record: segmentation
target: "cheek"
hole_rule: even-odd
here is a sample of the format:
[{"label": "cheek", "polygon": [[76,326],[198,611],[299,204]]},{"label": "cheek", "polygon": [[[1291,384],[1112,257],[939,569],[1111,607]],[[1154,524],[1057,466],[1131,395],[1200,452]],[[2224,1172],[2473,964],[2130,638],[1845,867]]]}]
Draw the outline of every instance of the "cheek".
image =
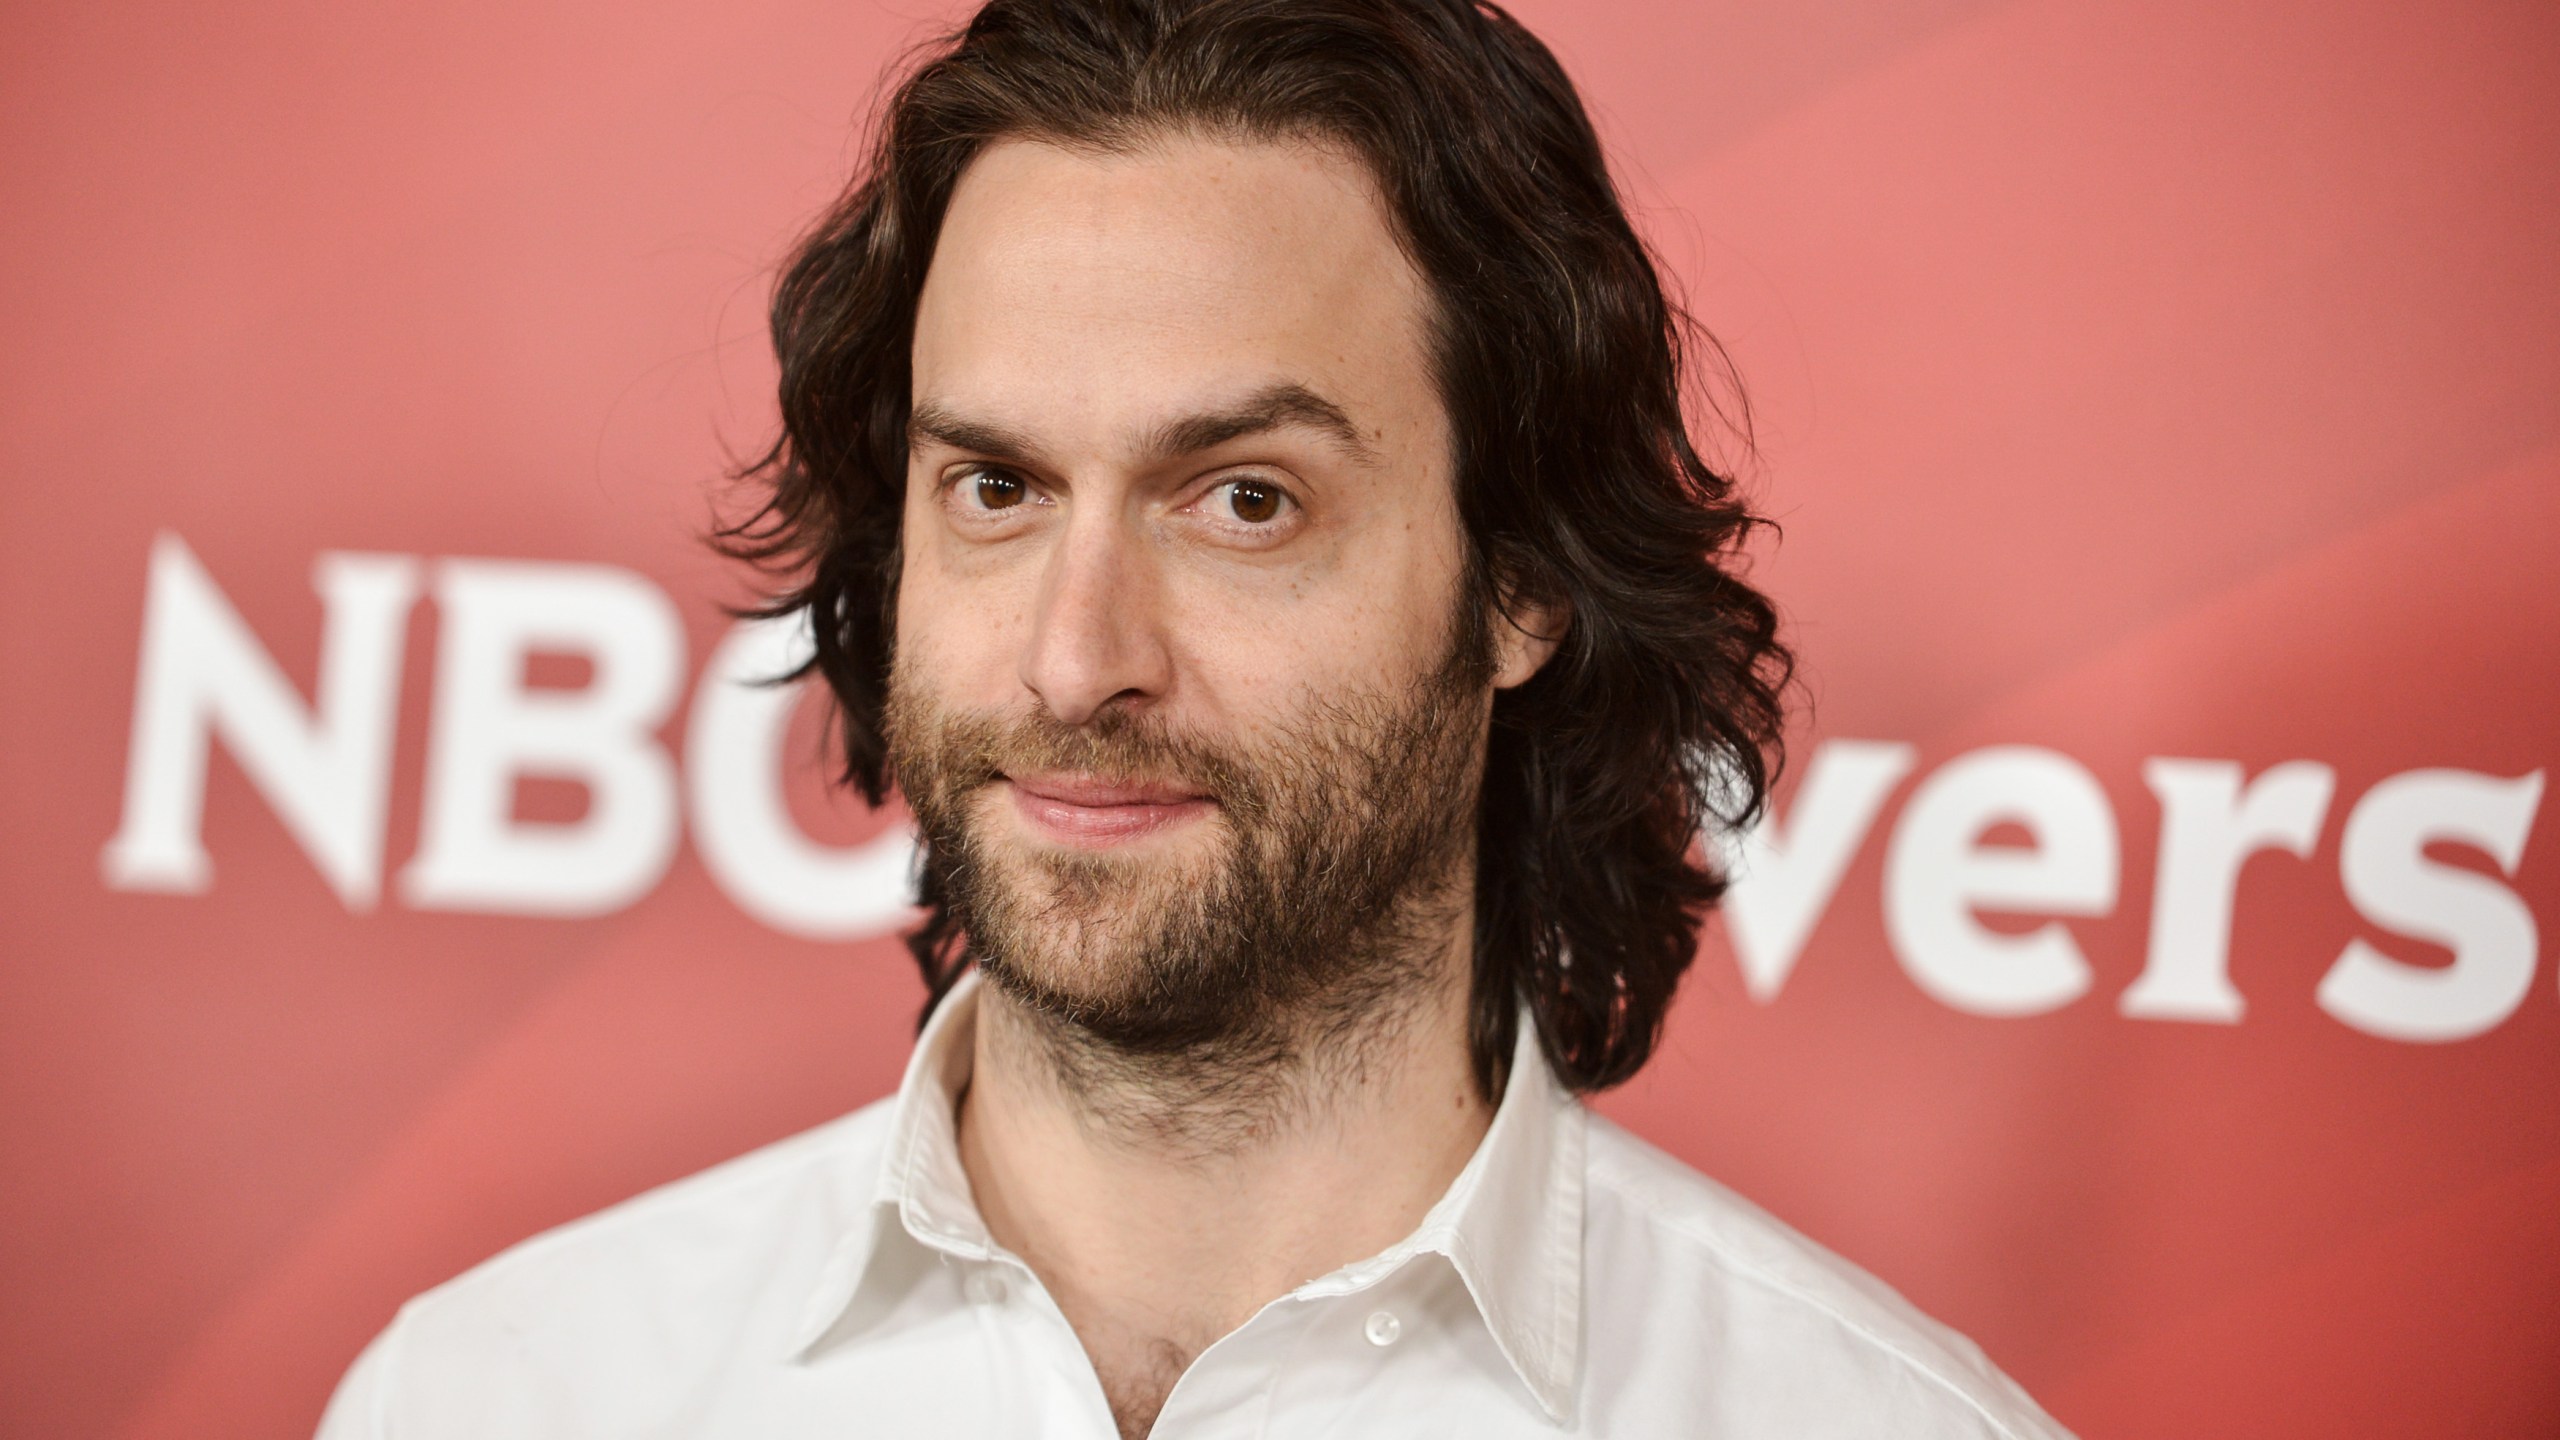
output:
[{"label": "cheek", "polygon": [[1017,687],[1020,605],[984,578],[956,574],[929,546],[920,554],[912,547],[903,562],[894,618],[898,680],[948,709],[985,709],[1003,705]]},{"label": "cheek", "polygon": [[1356,632],[1357,643],[1384,667],[1418,668],[1439,658],[1460,586],[1464,560],[1457,515],[1437,496],[1414,499],[1391,524],[1380,525],[1358,555],[1346,558],[1347,587],[1354,602],[1343,622]]},{"label": "cheek", "polygon": [[1328,697],[1401,695],[1439,663],[1447,641],[1457,582],[1457,561],[1436,545],[1409,545],[1398,543],[1352,546],[1322,564],[1291,573],[1201,575],[1168,595],[1177,666],[1195,705],[1215,722],[1250,733],[1303,714],[1311,700]]}]

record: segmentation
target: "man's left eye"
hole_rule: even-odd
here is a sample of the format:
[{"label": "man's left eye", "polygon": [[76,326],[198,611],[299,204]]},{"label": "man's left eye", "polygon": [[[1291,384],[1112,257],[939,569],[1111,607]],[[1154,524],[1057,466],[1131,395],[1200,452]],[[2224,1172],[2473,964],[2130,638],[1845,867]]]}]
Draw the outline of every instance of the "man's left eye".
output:
[{"label": "man's left eye", "polygon": [[1223,506],[1234,519],[1250,525],[1264,525],[1280,517],[1291,502],[1285,491],[1267,481],[1241,479],[1224,483],[1213,492],[1213,502]]}]

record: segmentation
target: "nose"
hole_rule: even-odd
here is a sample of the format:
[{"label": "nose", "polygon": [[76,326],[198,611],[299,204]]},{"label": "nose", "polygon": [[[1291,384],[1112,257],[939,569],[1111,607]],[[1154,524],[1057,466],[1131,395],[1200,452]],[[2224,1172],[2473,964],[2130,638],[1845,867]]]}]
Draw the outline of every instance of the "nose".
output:
[{"label": "nose", "polygon": [[1021,657],[1020,679],[1052,715],[1068,724],[1082,724],[1114,702],[1143,703],[1161,697],[1171,680],[1171,663],[1162,628],[1157,577],[1144,543],[1124,517],[1098,507],[1072,516],[1048,562],[1028,643]]}]

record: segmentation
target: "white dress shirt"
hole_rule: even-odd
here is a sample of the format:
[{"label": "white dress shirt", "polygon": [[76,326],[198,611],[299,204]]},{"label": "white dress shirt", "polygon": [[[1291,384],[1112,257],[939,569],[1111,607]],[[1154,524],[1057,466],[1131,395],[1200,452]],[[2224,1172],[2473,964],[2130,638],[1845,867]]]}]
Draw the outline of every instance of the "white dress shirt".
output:
[{"label": "white dress shirt", "polygon": [[[955,1147],[954,1105],[970,1065],[976,991],[964,981],[926,1028],[895,1098],[535,1238],[410,1302],[349,1370],[321,1423],[321,1440],[573,1440],[577,1437],[708,1437],[1024,1436],[1117,1440],[1094,1368],[1037,1277],[988,1236]],[[1562,1093],[1525,1023],[1506,1091],[1478,1151],[1412,1235],[1383,1252],[1301,1285],[1200,1354],[1170,1393],[1151,1433],[1160,1438],[1702,1436],[1741,1439],[2045,1440],[2065,1433],[1973,1348],[1874,1281]]]}]

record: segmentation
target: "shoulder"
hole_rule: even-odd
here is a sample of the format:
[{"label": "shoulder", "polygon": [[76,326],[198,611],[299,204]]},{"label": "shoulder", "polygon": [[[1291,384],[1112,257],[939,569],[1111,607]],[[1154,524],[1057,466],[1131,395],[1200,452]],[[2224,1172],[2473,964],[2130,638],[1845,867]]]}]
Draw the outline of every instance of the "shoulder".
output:
[{"label": "shoulder", "polygon": [[[1585,1300],[1590,1338],[1591,1403],[1601,1411],[1620,1404],[1650,1413],[1666,1396],[1729,1419],[1734,1433],[1814,1436],[1887,1434],[1969,1440],[2054,1440],[2067,1434],[1965,1338],[1922,1314],[1887,1286],[1622,1128],[1595,1115],[1589,1119]],[[1612,1334],[1640,1343],[1609,1345]]]},{"label": "shoulder", "polygon": [[813,1276],[870,1207],[890,1124],[890,1102],[884,1101],[533,1237],[409,1301],[343,1381],[322,1432],[330,1440],[379,1434],[366,1416],[474,1406],[476,1422],[493,1421],[486,1407],[520,1401],[579,1410],[648,1402],[654,1384],[670,1383],[743,1346],[785,1351]]},{"label": "shoulder", "polygon": [[637,1297],[631,1292],[698,1291],[736,1281],[740,1260],[781,1259],[798,1243],[829,1244],[870,1202],[889,1121],[889,1104],[882,1102],[668,1184],[523,1241],[409,1303],[403,1314],[412,1320],[454,1319],[468,1323],[492,1312],[512,1312],[529,1305],[549,1312]]}]

